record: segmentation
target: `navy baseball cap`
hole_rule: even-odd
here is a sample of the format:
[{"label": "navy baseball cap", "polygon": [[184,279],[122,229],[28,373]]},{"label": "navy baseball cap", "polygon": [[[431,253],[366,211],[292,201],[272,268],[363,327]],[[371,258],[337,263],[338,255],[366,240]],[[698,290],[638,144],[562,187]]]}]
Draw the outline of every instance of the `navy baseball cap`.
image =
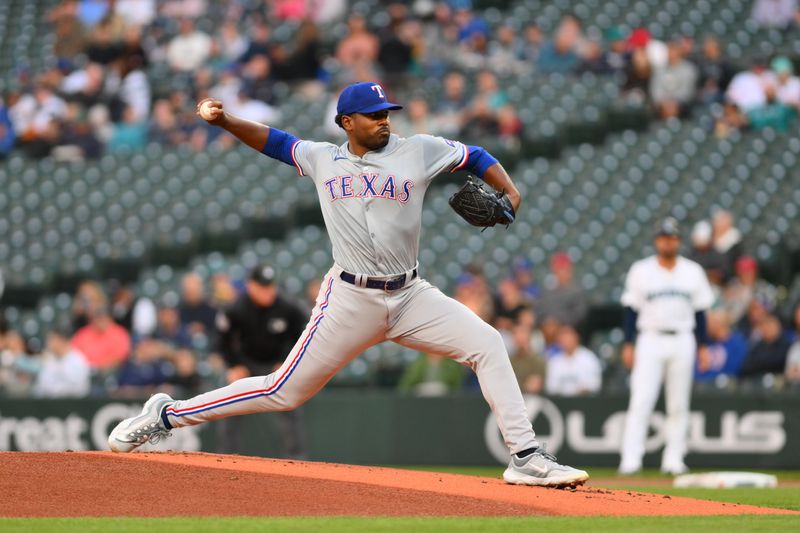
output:
[{"label": "navy baseball cap", "polygon": [[402,106],[387,101],[386,94],[383,88],[378,84],[374,82],[361,82],[352,84],[345,88],[341,93],[338,100],[337,109],[337,114],[344,115],[348,115],[354,113],[371,113],[383,110],[397,110],[402,109]]},{"label": "navy baseball cap", "polygon": [[679,225],[676,219],[672,217],[667,217],[658,223],[656,230],[656,236],[669,236],[680,237]]}]

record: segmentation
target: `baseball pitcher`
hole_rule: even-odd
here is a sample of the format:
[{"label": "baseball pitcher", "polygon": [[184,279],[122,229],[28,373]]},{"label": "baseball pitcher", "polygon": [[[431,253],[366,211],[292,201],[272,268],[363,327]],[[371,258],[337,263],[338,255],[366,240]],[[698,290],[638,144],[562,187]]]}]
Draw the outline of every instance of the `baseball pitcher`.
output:
[{"label": "baseball pitcher", "polygon": [[[270,157],[295,167],[299,175],[314,181],[333,250],[334,264],[325,276],[309,322],[280,369],[268,375],[241,379],[223,388],[178,402],[165,394],[154,395],[145,404],[141,415],[122,421],[109,435],[109,445],[113,451],[128,452],[148,441],[158,441],[173,429],[249,413],[294,410],[319,391],[337,372],[370,346],[389,340],[413,349],[449,357],[475,370],[484,395],[495,416],[512,458],[503,476],[508,483],[562,487],[582,484],[589,478],[586,472],[559,464],[537,441],[500,334],[461,304],[447,296],[420,277],[417,260],[423,199],[433,177],[445,171],[468,169],[497,192],[492,195],[473,185],[450,204],[472,223],[487,225],[512,223],[521,196],[501,164],[482,148],[428,135],[401,138],[391,133],[389,112],[402,106],[388,102],[384,89],[377,83],[364,82],[347,86],[339,96],[336,121],[348,137],[342,146],[299,139],[284,131],[241,119],[226,112],[221,101],[207,99],[198,104],[198,113],[211,124],[222,127],[244,143]],[[475,209],[489,215],[477,216]]]}]

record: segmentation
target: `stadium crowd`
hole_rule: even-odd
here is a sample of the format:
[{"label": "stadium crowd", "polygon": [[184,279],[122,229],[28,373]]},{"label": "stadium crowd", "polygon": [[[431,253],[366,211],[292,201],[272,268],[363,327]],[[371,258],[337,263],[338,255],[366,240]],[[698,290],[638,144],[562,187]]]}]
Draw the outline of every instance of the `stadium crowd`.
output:
[{"label": "stadium crowd", "polygon": [[[195,118],[195,101],[207,96],[219,97],[231,112],[252,120],[291,127],[290,117],[281,116],[281,103],[288,93],[330,102],[326,126],[331,139],[342,137],[332,118],[337,90],[352,81],[375,78],[391,91],[409,95],[405,111],[393,117],[392,127],[400,136],[423,132],[476,141],[491,136],[515,145],[526,128],[498,80],[504,76],[597,74],[617,80],[623,101],[645,104],[661,119],[680,119],[702,106],[716,111],[715,135],[724,136],[739,128],[793,129],[800,104],[800,80],[789,57],[757,58],[743,70],[712,34],[697,40],[681,35],[663,43],[643,28],[608,27],[601,35],[584,29],[578,17],[566,16],[551,33],[535,25],[519,26],[510,21],[493,28],[466,1],[390,3],[380,25],[349,9],[347,0],[295,1],[118,0],[114,1],[61,0],[46,16],[56,36],[56,63],[42,72],[19,68],[13,85],[4,88],[0,105],[0,159],[18,149],[31,157],[52,156],[61,160],[99,157],[104,153],[141,150],[149,143],[202,150],[211,145],[233,147],[233,138]],[[173,387],[180,396],[223,382],[227,363],[219,353],[218,315],[246,290],[244,280],[231,280],[220,273],[207,280],[192,272],[183,279],[181,296],[156,302],[137,296],[131,288],[107,280],[83,282],[74,297],[72,328],[50,331],[44,346],[32,345],[18,333],[0,324],[0,395],[60,397],[112,394],[141,396],[157,387]],[[520,384],[525,392],[559,395],[595,394],[619,381],[617,354],[593,354],[584,329],[589,299],[573,278],[573,261],[565,252],[552,255],[548,271],[519,258],[506,278],[493,285],[477,267],[467,269],[457,282],[454,296],[502,332]],[[777,316],[780,293],[760,276],[758,262],[743,252],[740,235],[729,212],[720,212],[693,227],[689,256],[704,266],[718,299],[709,316],[713,368],[696,376],[698,384],[724,387],[734,382],[793,387],[800,385],[800,304],[790,316]],[[436,394],[457,390],[478,390],[474,376],[454,362],[420,354],[392,385],[412,394]],[[751,16],[758,25],[794,32],[800,22],[796,0],[755,0]],[[441,95],[434,99],[415,88],[423,76],[442,79]],[[291,33],[274,31],[279,24],[291,24]],[[217,23],[212,27],[202,23],[210,12]],[[330,27],[338,28],[335,40],[325,37]]]},{"label": "stadium crowd", "polygon": [[[722,137],[739,128],[791,128],[800,105],[800,78],[794,75],[794,64],[788,57],[757,58],[745,66],[726,56],[719,41],[713,34],[696,39],[678,35],[666,42],[657,39],[646,29],[617,26],[585,29],[578,18],[567,14],[551,33],[533,24],[522,27],[511,19],[493,28],[471,8],[469,0],[399,2],[388,4],[378,26],[350,9],[346,0],[320,0],[312,4],[299,0],[209,2],[205,0],[62,0],[46,16],[56,36],[54,65],[39,72],[20,65],[10,86],[4,88],[0,105],[0,157],[20,149],[34,157],[95,158],[106,152],[141,149],[149,142],[175,146],[187,144],[199,151],[211,143],[230,147],[233,139],[195,119],[194,103],[207,95],[223,100],[228,110],[255,121],[290,126],[288,117],[281,117],[281,101],[290,93],[312,100],[331,99],[327,130],[331,138],[342,138],[332,119],[337,90],[354,80],[377,79],[391,92],[401,92],[409,98],[406,113],[398,114],[394,129],[403,136],[422,131],[470,140],[492,135],[513,145],[525,127],[498,81],[498,76],[575,75],[588,72],[617,79],[625,101],[645,103],[662,119],[685,116],[696,107],[713,105],[717,116],[715,132]],[[797,31],[797,1],[755,0],[751,18],[761,26]],[[416,90],[420,78],[442,78],[442,95],[434,97]],[[285,23],[292,31],[273,31]]]},{"label": "stadium crowd", "polygon": [[[224,337],[226,327],[220,313],[231,308],[239,295],[251,291],[250,280],[232,280],[223,273],[214,274],[207,282],[198,273],[188,272],[181,281],[181,295],[168,295],[158,304],[134,294],[129,287],[112,282],[106,291],[96,281],[85,281],[75,293],[71,329],[51,331],[39,352],[18,333],[4,326],[0,328],[0,394],[8,396],[77,397],[90,395],[141,396],[158,389],[172,389],[178,394],[193,393],[224,381],[231,365]],[[568,396],[597,394],[604,390],[624,390],[626,373],[616,353],[598,355],[584,345],[581,337],[589,308],[589,297],[573,280],[573,262],[567,253],[554,253],[546,273],[523,257],[515,260],[509,274],[493,286],[477,266],[468,268],[458,279],[453,296],[501,332],[521,388],[528,393]],[[757,260],[743,253],[740,235],[729,212],[719,211],[708,221],[698,222],[693,229],[687,255],[702,264],[716,293],[716,302],[707,315],[712,360],[710,369],[695,376],[698,387],[726,389],[732,386],[800,390],[800,304],[795,305],[792,316],[779,316],[780,297],[776,288],[759,276]],[[475,375],[453,361],[420,353],[390,385],[407,394],[436,395],[462,390],[479,393]],[[319,285],[318,279],[308,284],[307,301],[298,304],[310,311]]]}]

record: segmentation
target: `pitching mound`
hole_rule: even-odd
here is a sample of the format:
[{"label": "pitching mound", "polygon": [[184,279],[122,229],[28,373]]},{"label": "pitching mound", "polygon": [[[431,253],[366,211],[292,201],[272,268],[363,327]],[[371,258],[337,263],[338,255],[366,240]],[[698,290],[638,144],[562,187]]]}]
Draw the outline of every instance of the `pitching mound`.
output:
[{"label": "pitching mound", "polygon": [[363,515],[386,516],[437,515],[478,516],[565,515],[683,515],[783,514],[789,511],[632,492],[587,488],[571,491],[506,485],[498,479],[381,468],[196,453],[142,453],[119,455],[108,452],[62,453],[0,453],[0,516],[10,517],[232,515],[302,516],[315,515]]}]

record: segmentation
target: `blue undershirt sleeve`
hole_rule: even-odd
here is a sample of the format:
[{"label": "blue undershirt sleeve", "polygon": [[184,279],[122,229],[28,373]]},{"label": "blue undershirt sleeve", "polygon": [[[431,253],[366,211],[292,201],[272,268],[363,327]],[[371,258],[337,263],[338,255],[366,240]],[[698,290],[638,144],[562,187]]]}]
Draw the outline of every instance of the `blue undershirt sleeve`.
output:
[{"label": "blue undershirt sleeve", "polygon": [[468,159],[464,167],[482,179],[486,171],[486,170],[498,162],[499,161],[483,148],[478,146],[467,145],[468,155]]},{"label": "blue undershirt sleeve", "polygon": [[300,139],[286,132],[270,126],[269,134],[265,145],[261,151],[263,154],[292,166],[297,166],[292,155],[292,148]]},{"label": "blue undershirt sleeve", "polygon": [[626,306],[624,308],[623,319],[624,343],[633,343],[636,338],[636,325],[638,314],[633,308]]},{"label": "blue undershirt sleeve", "polygon": [[699,346],[706,346],[708,343],[707,324],[705,311],[697,311],[695,314],[695,327],[694,332],[698,347]]}]

